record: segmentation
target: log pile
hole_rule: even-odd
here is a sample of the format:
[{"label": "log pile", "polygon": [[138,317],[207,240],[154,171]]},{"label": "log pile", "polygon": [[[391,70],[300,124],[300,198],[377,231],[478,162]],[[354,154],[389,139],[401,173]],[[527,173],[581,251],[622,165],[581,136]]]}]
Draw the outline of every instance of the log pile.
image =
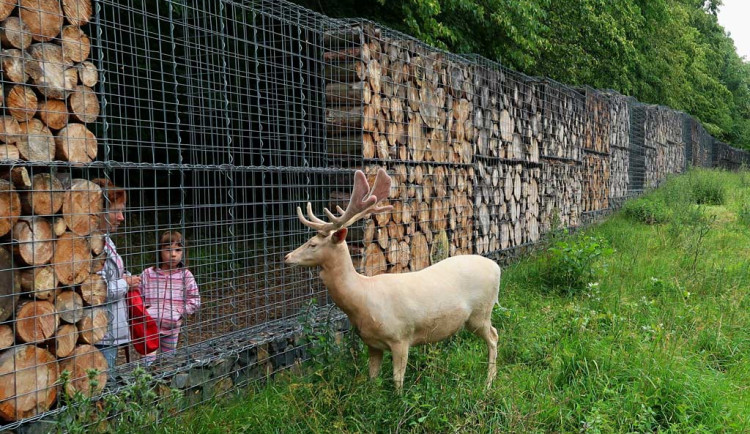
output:
[{"label": "log pile", "polygon": [[[106,371],[106,360],[93,345],[101,339],[108,318],[102,306],[107,287],[97,274],[103,262],[92,260],[103,255],[102,235],[96,230],[103,203],[101,188],[86,179],[73,179],[63,170],[53,170],[40,163],[63,162],[54,166],[77,165],[93,162],[97,155],[97,140],[87,125],[99,119],[99,101],[93,89],[98,80],[98,69],[89,60],[90,42],[86,25],[92,17],[91,0],[20,0],[0,5],[0,54],[3,104],[0,110],[0,296],[0,419],[13,421],[48,411],[57,399],[59,373],[66,368],[73,372],[73,380],[66,392],[90,392],[86,370],[93,368]],[[106,382],[100,381],[94,392],[100,392]]]},{"label": "log pile", "polygon": [[668,174],[680,173],[685,170],[685,149],[682,137],[683,133],[683,119],[681,114],[671,109],[659,106],[650,106],[645,109],[644,139],[645,153],[645,171],[644,188],[655,188],[664,180]]},{"label": "log pile", "polygon": [[581,206],[581,212],[597,211],[609,208],[610,186],[610,169],[609,164],[611,147],[610,142],[611,127],[612,121],[610,101],[605,95],[593,90],[585,89],[586,113],[584,126],[582,162],[582,182],[583,192]]},{"label": "log pile", "polygon": [[[362,253],[361,270],[368,275],[421,269],[447,256],[473,252],[472,240],[474,211],[472,206],[474,145],[477,130],[472,126],[475,101],[473,71],[462,59],[450,58],[415,41],[389,37],[373,26],[355,27],[329,34],[326,39],[326,81],[328,156],[345,168],[359,168],[365,161],[368,175],[374,174],[379,164],[387,166],[393,182],[389,201],[394,207],[393,212],[375,216],[362,222],[361,237],[356,227],[350,239],[352,251]],[[329,204],[345,205],[348,201],[348,185],[343,182],[330,193]]]},{"label": "log pile", "polygon": [[580,161],[581,143],[584,132],[585,98],[581,94],[570,88],[550,80],[543,80],[539,85],[544,96],[543,127],[544,132],[541,153],[543,158],[573,161]]},{"label": "log pile", "polygon": [[486,63],[475,68],[475,79],[478,92],[476,97],[472,123],[477,132],[475,143],[475,152],[477,156],[499,158],[512,162],[539,163],[540,149],[543,138],[543,103],[542,86],[529,78],[492,63]]},{"label": "log pile", "polygon": [[[473,253],[472,236],[474,225],[474,209],[472,205],[474,171],[472,167],[425,166],[421,165],[411,166],[397,164],[391,174],[392,186],[389,201],[394,208],[392,212],[380,214],[364,220],[363,251],[361,270],[365,275],[375,275],[384,272],[396,273],[404,271],[417,271],[447,257]],[[369,166],[367,170],[368,177],[373,177],[379,166]]]},{"label": "log pile", "polygon": [[609,161],[610,171],[610,198],[622,198],[627,196],[629,185],[629,156],[630,114],[627,103],[627,98],[621,95],[614,93],[609,93],[610,109],[610,118],[611,122],[610,133],[610,157]]},{"label": "log pile", "polygon": [[539,185],[541,169],[537,167],[526,167],[521,164],[508,164],[495,160],[495,164],[486,164],[481,161],[477,161],[477,167],[474,203],[475,210],[475,228],[474,235],[476,246],[476,253],[481,254],[494,252],[538,241],[540,233],[539,226]]},{"label": "log pile", "polygon": [[546,233],[553,229],[578,226],[580,222],[582,191],[582,173],[580,165],[551,160],[541,167],[541,180],[539,185],[541,202],[540,207],[540,228],[542,233]]}]

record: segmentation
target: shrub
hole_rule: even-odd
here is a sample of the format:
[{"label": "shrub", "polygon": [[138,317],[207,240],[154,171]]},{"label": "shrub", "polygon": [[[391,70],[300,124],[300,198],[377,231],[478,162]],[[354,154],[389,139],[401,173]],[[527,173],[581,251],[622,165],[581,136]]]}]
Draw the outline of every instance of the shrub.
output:
[{"label": "shrub", "polygon": [[698,204],[713,205],[722,205],[725,203],[727,194],[725,186],[721,179],[714,174],[705,172],[699,172],[698,176],[694,177],[691,183],[691,190],[693,201]]},{"label": "shrub", "polygon": [[669,221],[670,215],[668,208],[664,203],[651,197],[645,197],[626,202],[623,207],[623,211],[626,216],[634,220],[647,224],[657,224]]},{"label": "shrub", "polygon": [[589,283],[595,281],[602,268],[598,261],[602,258],[611,255],[614,251],[604,239],[590,236],[582,236],[574,238],[555,242],[547,251],[540,271],[543,283],[549,288],[569,293],[574,293],[586,288]]}]

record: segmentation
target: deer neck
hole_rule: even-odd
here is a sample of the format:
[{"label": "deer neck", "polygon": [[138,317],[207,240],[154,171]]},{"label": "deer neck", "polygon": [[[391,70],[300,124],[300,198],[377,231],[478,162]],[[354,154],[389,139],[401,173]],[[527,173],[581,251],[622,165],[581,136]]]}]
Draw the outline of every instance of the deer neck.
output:
[{"label": "deer neck", "polygon": [[346,243],[344,241],[336,247],[330,257],[326,261],[321,264],[321,268],[320,277],[327,288],[337,306],[349,315],[357,315],[360,309],[358,301],[361,300],[362,284],[362,276],[355,269]]}]

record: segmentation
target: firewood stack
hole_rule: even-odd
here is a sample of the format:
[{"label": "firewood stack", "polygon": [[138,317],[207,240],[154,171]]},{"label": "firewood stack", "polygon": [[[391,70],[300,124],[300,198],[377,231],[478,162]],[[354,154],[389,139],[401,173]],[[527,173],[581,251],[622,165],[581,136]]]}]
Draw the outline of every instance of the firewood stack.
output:
[{"label": "firewood stack", "polygon": [[608,94],[610,106],[610,118],[611,122],[610,133],[610,199],[619,199],[627,196],[629,185],[629,151],[630,115],[627,103],[627,98],[617,93],[612,92]]},{"label": "firewood stack", "polygon": [[681,173],[685,168],[685,150],[683,140],[683,119],[680,113],[668,108],[660,106],[648,106],[646,111],[644,131],[645,161],[645,171],[644,188],[655,188],[664,180],[668,174]]},{"label": "firewood stack", "polygon": [[592,89],[584,89],[585,99],[586,97],[584,134],[582,143],[583,147],[583,181],[582,212],[598,211],[609,207],[610,170],[609,165],[610,147],[611,113],[609,100],[602,94]]},{"label": "firewood stack", "polygon": [[539,151],[543,136],[542,114],[543,104],[538,83],[527,77],[509,70],[496,63],[485,61],[475,69],[478,92],[473,125],[479,130],[475,149],[476,171],[474,191],[475,225],[474,236],[477,254],[486,254],[537,241],[539,237]]},{"label": "firewood stack", "polygon": [[[378,166],[388,167],[393,183],[389,199],[394,211],[363,220],[362,238],[351,237],[353,251],[362,251],[361,270],[368,275],[421,269],[450,255],[472,253],[473,211],[472,203],[474,171],[472,165],[476,134],[472,124],[474,112],[474,91],[473,74],[467,63],[430,50],[420,43],[384,35],[375,26],[363,25],[329,34],[324,55],[328,70],[348,72],[326,74],[328,155],[344,167],[354,169],[366,165],[368,176],[374,176]],[[346,204],[350,186],[342,183],[331,195],[330,204]]]},{"label": "firewood stack", "polygon": [[544,96],[543,118],[542,163],[539,186],[540,202],[540,229],[543,234],[556,227],[578,226],[580,222],[581,204],[583,195],[582,176],[582,141],[585,125],[585,109],[586,101],[584,95],[571,88],[550,80],[542,80],[539,85]]},{"label": "firewood stack", "polygon": [[[86,25],[93,14],[90,0],[21,0],[0,3],[0,30],[3,104],[0,113],[0,350],[0,419],[11,422],[47,411],[57,400],[59,372],[69,369],[74,378],[66,392],[91,391],[86,370],[93,368],[106,371],[106,360],[93,345],[102,338],[107,326],[107,313],[101,306],[106,298],[107,284],[95,273],[103,267],[104,237],[97,229],[102,205],[102,190],[89,180],[72,178],[63,168],[91,163],[97,156],[97,139],[86,125],[97,120],[99,113],[98,97],[93,89],[98,79],[97,68],[89,61],[90,43]],[[94,392],[103,389],[105,381],[100,381]]]}]

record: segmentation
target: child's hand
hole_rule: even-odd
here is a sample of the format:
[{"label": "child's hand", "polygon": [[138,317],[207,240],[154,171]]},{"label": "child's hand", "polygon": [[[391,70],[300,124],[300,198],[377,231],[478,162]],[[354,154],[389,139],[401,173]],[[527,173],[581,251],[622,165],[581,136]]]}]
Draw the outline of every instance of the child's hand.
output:
[{"label": "child's hand", "polygon": [[139,276],[125,275],[127,276],[123,276],[124,281],[125,280],[129,287],[138,287],[141,283],[141,277]]}]

